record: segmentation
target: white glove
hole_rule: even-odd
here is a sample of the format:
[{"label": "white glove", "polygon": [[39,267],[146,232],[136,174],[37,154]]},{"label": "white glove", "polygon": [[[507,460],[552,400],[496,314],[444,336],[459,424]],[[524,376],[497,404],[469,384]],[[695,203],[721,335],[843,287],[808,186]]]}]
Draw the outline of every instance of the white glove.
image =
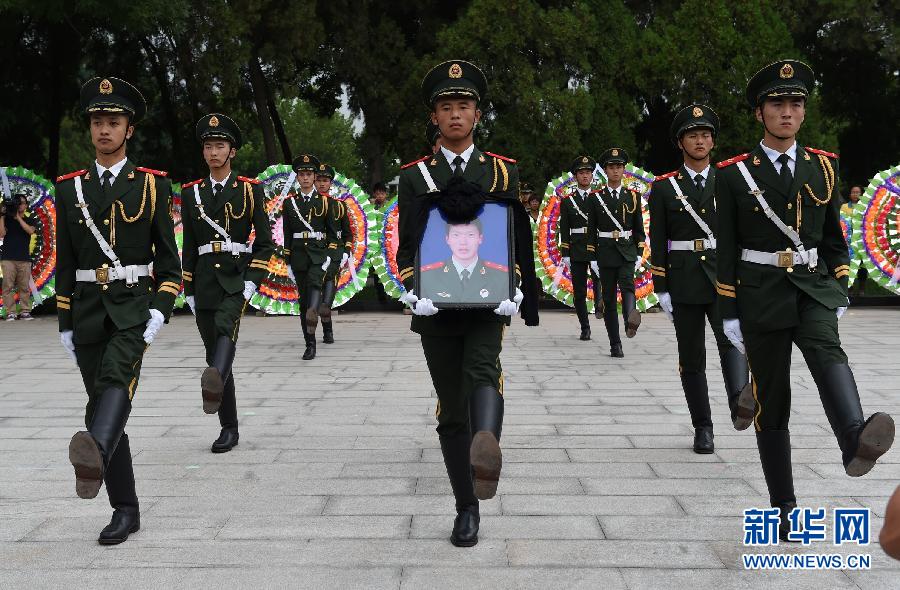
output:
[{"label": "white glove", "polygon": [[75,353],[75,349],[73,341],[73,330],[66,330],[60,333],[60,340],[63,346],[66,350],[72,359],[77,365],[77,361]]},{"label": "white glove", "polygon": [[838,320],[839,320],[846,311],[847,310],[847,306],[841,306],[836,309],[836,313]]},{"label": "white glove", "polygon": [[160,311],[154,308],[150,308],[149,313],[150,311],[151,318],[147,321],[146,328],[143,334],[143,338],[146,344],[150,345],[157,335],[164,322],[164,316]]},{"label": "white glove", "polygon": [[500,302],[498,306],[494,311],[495,314],[503,316],[512,316],[516,314],[523,299],[523,294],[517,287],[516,293],[512,301],[508,299]]},{"label": "white glove", "polygon": [[636,272],[642,265],[642,258],[641,256],[637,256],[634,268]]},{"label": "white glove", "polygon": [[414,307],[412,308],[413,314],[420,316],[431,316],[437,314],[439,310],[434,305],[430,299],[418,299]]},{"label": "white glove", "polygon": [[597,261],[591,261],[590,265],[591,269],[596,277],[599,277],[600,272],[599,271],[599,266]]},{"label": "white glove", "polygon": [[186,302],[188,305],[192,314],[196,316],[195,305],[195,300],[194,296],[186,296]]},{"label": "white glove", "polygon": [[399,299],[400,303],[407,305],[412,310],[418,300],[418,298],[411,289],[410,291],[403,292],[403,295]]},{"label": "white glove", "polygon": [[570,269],[571,269],[571,261],[570,257],[566,256],[562,258],[562,264],[566,267]]},{"label": "white glove", "polygon": [[743,343],[743,337],[740,324],[740,320],[735,318],[723,320],[723,332],[735,348],[745,355],[745,347]]},{"label": "white glove", "polygon": [[344,268],[348,265],[350,257],[348,253],[344,253],[342,256],[341,262],[339,268]]},{"label": "white glove", "polygon": [[668,292],[661,292],[657,294],[659,301],[660,307],[670,321],[674,321],[673,312],[673,307],[670,295]]},{"label": "white glove", "polygon": [[243,293],[244,299],[249,301],[251,299],[257,288],[254,282],[248,281],[244,281],[244,288]]},{"label": "white glove", "polygon": [[292,281],[296,282],[296,279],[292,269],[290,265],[287,265],[287,275]]},{"label": "white glove", "polygon": [[321,267],[322,271],[327,271],[328,268],[331,262],[331,256],[327,256]]}]

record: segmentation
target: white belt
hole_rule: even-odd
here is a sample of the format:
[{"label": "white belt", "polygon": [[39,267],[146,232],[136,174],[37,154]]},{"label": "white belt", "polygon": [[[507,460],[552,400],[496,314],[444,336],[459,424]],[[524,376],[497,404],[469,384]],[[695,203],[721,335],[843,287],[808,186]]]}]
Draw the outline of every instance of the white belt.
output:
[{"label": "white belt", "polygon": [[107,284],[113,281],[120,280],[125,280],[128,285],[132,285],[138,282],[139,278],[150,276],[149,266],[145,265],[128,265],[121,268],[121,274],[116,268],[110,267],[104,267],[89,270],[77,269],[75,273],[76,282],[87,282],[99,284]]},{"label": "white belt", "polygon": [[818,257],[817,248],[812,248],[803,252],[789,251],[767,252],[745,249],[741,251],[741,260],[750,262],[783,268],[788,268],[802,264],[808,265],[811,269],[816,267],[818,262]]},{"label": "white belt", "polygon": [[299,232],[293,234],[293,239],[315,239],[319,240],[324,239],[325,235],[323,232]]},{"label": "white belt", "polygon": [[624,230],[622,231],[616,230],[611,232],[606,232],[598,231],[597,233],[599,237],[604,238],[618,239],[621,238],[630,238],[632,235],[632,230]]},{"label": "white belt", "polygon": [[692,251],[699,252],[709,250],[714,250],[716,247],[716,239],[696,239],[694,240],[672,240],[669,244],[669,251]]},{"label": "white belt", "polygon": [[573,234],[584,234],[587,232],[587,228],[583,227],[579,227],[581,228],[574,228],[570,229],[570,233]]},{"label": "white belt", "polygon": [[222,241],[213,241],[208,244],[198,247],[198,254],[202,255],[214,253],[229,253],[235,256],[244,253],[251,252],[252,248],[246,244]]}]

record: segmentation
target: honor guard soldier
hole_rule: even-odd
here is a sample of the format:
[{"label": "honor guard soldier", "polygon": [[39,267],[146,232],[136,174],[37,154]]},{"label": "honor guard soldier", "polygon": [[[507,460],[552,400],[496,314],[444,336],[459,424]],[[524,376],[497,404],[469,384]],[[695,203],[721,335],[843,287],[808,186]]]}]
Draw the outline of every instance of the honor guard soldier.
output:
[{"label": "honor guard soldier", "polygon": [[592,158],[585,155],[575,159],[570,170],[576,181],[576,185],[561,201],[559,219],[560,252],[563,263],[569,269],[572,280],[574,305],[581,329],[580,340],[586,341],[591,339],[591,333],[586,301],[588,269],[596,259],[596,219],[592,188],[593,172],[597,162]]},{"label": "honor guard soldier", "polygon": [[334,343],[332,317],[332,306],[336,295],[337,283],[341,270],[348,265],[353,247],[353,237],[351,231],[348,211],[343,201],[330,197],[330,190],[335,174],[334,168],[329,165],[320,163],[316,175],[315,185],[319,194],[329,198],[329,210],[333,218],[333,223],[336,230],[334,238],[335,249],[324,279],[322,301],[318,309],[323,329],[323,343]]},{"label": "honor guard soldier", "polygon": [[[204,116],[196,123],[196,137],[201,144],[204,158],[209,169],[209,176],[183,185],[181,195],[183,227],[183,274],[187,302],[194,315],[206,352],[207,367],[201,377],[203,408],[207,414],[218,413],[221,428],[220,435],[210,449],[215,453],[229,452],[239,442],[235,387],[232,369],[241,318],[251,297],[267,274],[268,264],[274,249],[262,185],[257,180],[235,175],[230,165],[242,142],[241,130],[232,119],[217,113]],[[252,247],[248,241],[255,230]]]},{"label": "honor guard soldier", "polygon": [[814,74],[808,65],[794,60],[783,60],[764,67],[747,84],[747,98],[764,130],[764,139],[749,152],[718,164],[717,187],[719,230],[717,242],[717,293],[726,336],[740,349],[746,347],[756,405],[753,419],[759,452],[772,506],[781,508],[781,536],[785,540],[790,529],[788,515],[796,505],[792,476],[790,436],[788,429],[791,397],[790,368],[792,345],[796,344],[806,360],[841,451],[846,474],[856,477],[866,474],[893,443],[895,425],[889,415],[878,412],[865,420],[854,378],[839,339],[838,320],[846,308],[849,267],[848,250],[840,228],[837,155],[797,145],[796,136],[804,120],[806,104],[814,84]]},{"label": "honor guard soldier", "polygon": [[693,451],[704,455],[714,452],[714,439],[706,373],[705,325],[708,320],[716,340],[732,421],[736,430],[745,430],[750,424],[754,407],[752,392],[748,385],[748,367],[744,354],[733,346],[724,334],[716,303],[715,276],[717,228],[715,190],[715,168],[710,166],[710,156],[719,128],[719,117],[707,105],[693,104],[681,110],[674,118],[670,131],[671,140],[682,151],[683,164],[679,169],[657,178],[653,185],[650,201],[651,272],[661,307],[674,324],[678,346],[680,377],[695,433]]},{"label": "honor guard soldier", "polygon": [[298,289],[301,324],[306,346],[302,360],[314,360],[316,353],[315,331],[318,321],[318,308],[321,303],[325,274],[337,252],[335,218],[328,210],[332,200],[318,193],[315,187],[315,177],[321,162],[314,156],[306,153],[294,158],[293,164],[300,190],[286,197],[282,206],[283,232],[283,243],[288,262],[290,275],[294,278]]},{"label": "honor guard soldier", "polygon": [[88,120],[97,160],[86,169],[58,177],[56,189],[57,223],[57,257],[56,280],[58,316],[62,344],[78,364],[88,396],[85,421],[88,430],[75,433],[69,446],[69,457],[75,471],[77,496],[93,499],[104,482],[114,513],[98,539],[101,544],[120,544],[141,527],[128,435],[124,431],[138,383],[143,355],[170,314],[180,289],[181,273],[171,214],[170,185],[165,173],[136,166],[126,158],[126,145],[147,109],[141,92],[122,79],[97,77],[87,82],[80,91],[80,105]]},{"label": "honor guard soldier", "polygon": [[[456,502],[457,515],[450,540],[455,546],[475,546],[480,521],[478,501],[494,497],[501,469],[500,438],[503,414],[503,377],[499,358],[504,330],[524,299],[518,288],[513,300],[505,299],[496,309],[440,310],[427,298],[419,299],[413,290],[414,264],[431,207],[436,203],[452,223],[470,224],[488,193],[512,208],[518,262],[516,272],[522,271],[522,288],[528,292],[521,310],[527,325],[537,325],[536,289],[531,256],[531,232],[527,214],[518,199],[518,172],[514,160],[477,149],[471,136],[481,115],[478,105],[488,86],[482,70],[466,61],[448,61],[435,66],[422,81],[424,100],[441,132],[441,148],[433,155],[402,166],[399,182],[399,241],[397,261],[406,292],[400,300],[413,309],[411,330],[420,335],[424,353],[438,398],[437,427],[442,453]],[[453,192],[453,187],[464,187],[465,191]]]},{"label": "honor guard soldier", "polygon": [[611,356],[618,358],[624,357],[619,331],[617,312],[617,286],[621,293],[622,311],[627,337],[633,338],[641,322],[641,316],[637,309],[634,282],[634,271],[640,258],[638,247],[643,248],[645,238],[640,195],[635,191],[624,186],[623,182],[625,165],[628,161],[627,153],[622,148],[610,148],[601,155],[600,163],[607,177],[608,185],[597,192],[597,199],[593,200],[595,212],[597,233],[596,254],[597,266],[594,270],[599,277],[603,310],[603,316],[611,347]]}]

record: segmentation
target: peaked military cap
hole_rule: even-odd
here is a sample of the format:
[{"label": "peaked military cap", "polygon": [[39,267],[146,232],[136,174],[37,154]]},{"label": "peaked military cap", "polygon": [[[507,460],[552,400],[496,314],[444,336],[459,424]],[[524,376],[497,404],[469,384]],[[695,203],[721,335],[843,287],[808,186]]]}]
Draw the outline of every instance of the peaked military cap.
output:
[{"label": "peaked military cap", "polygon": [[335,179],[335,171],[333,167],[329,165],[324,163],[320,163],[316,170],[316,176],[318,177],[322,176],[327,177],[331,179]]},{"label": "peaked military cap", "polygon": [[138,122],[146,113],[146,102],[141,93],[131,84],[121,79],[113,77],[95,77],[86,82],[81,88],[80,97],[80,105],[84,113],[88,115],[96,113],[111,114],[124,114],[130,116],[132,122]]},{"label": "peaked military cap", "polygon": [[676,114],[670,127],[670,135],[673,142],[677,144],[677,141],[689,130],[697,128],[711,129],[713,137],[717,135],[720,123],[718,115],[708,106],[701,104],[691,104],[682,109]]},{"label": "peaked military cap", "polygon": [[308,171],[318,172],[320,161],[314,155],[308,154],[302,154],[294,158],[292,165],[293,171],[298,172],[304,170],[310,170]]},{"label": "peaked military cap", "polygon": [[799,97],[808,98],[813,88],[815,81],[815,75],[811,67],[801,61],[788,59],[776,62],[768,65],[757,72],[748,82],[746,90],[746,97],[751,107],[756,109],[766,98],[787,97]]},{"label": "peaked military cap", "polygon": [[519,192],[523,194],[527,194],[534,193],[534,191],[531,186],[530,184],[524,182],[520,182],[519,187]]},{"label": "peaked military cap", "polygon": [[601,154],[600,161],[600,165],[605,168],[607,165],[616,163],[627,164],[628,160],[628,155],[626,151],[620,148],[610,148]]},{"label": "peaked military cap", "polygon": [[438,99],[454,97],[474,99],[477,103],[484,97],[487,91],[487,80],[483,72],[476,66],[469,62],[461,60],[452,60],[438,64],[427,73],[422,82],[421,88],[425,105],[431,108]]},{"label": "peaked military cap", "polygon": [[596,160],[589,156],[583,155],[575,159],[570,168],[571,173],[574,175],[580,170],[589,170],[593,172],[596,166]]},{"label": "peaked military cap", "polygon": [[217,113],[212,113],[204,116],[197,122],[195,132],[198,141],[202,142],[208,139],[223,139],[229,141],[236,150],[242,146],[242,138],[239,126],[229,117],[225,115]]},{"label": "peaked military cap", "polygon": [[433,146],[437,140],[441,135],[440,128],[435,124],[429,118],[426,124],[425,138],[427,146]]}]

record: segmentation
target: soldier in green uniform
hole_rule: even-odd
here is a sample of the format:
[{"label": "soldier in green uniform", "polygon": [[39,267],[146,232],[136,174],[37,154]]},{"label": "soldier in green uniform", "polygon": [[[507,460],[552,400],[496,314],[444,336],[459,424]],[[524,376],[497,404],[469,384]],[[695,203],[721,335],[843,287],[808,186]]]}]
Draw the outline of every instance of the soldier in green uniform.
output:
[{"label": "soldier in green uniform", "polygon": [[848,304],[848,251],[839,225],[838,156],[817,149],[800,147],[795,139],[805,116],[805,106],[814,85],[814,73],[805,63],[785,59],[764,67],[747,84],[747,98],[764,130],[764,139],[748,153],[718,164],[717,190],[719,223],[717,273],[717,288],[724,332],[738,349],[746,348],[756,406],[753,420],[759,452],[772,506],[781,508],[781,538],[785,538],[790,529],[787,515],[796,505],[792,476],[790,438],[788,428],[791,396],[790,369],[792,345],[799,347],[816,384],[825,411],[840,448],[846,473],[854,478],[866,474],[893,443],[895,425],[889,415],[878,412],[865,420],[857,387],[839,338],[838,320]]},{"label": "soldier in green uniform", "polygon": [[[400,300],[413,309],[412,330],[420,335],[423,349],[438,399],[437,432],[458,511],[450,541],[456,546],[476,545],[480,519],[478,501],[494,497],[501,467],[500,439],[503,411],[503,377],[499,358],[504,330],[519,307],[527,325],[537,325],[536,284],[531,257],[531,232],[527,214],[517,197],[518,175],[514,160],[479,150],[474,144],[472,134],[481,114],[479,103],[488,85],[483,73],[475,65],[464,61],[448,61],[435,66],[422,81],[424,100],[441,132],[441,148],[433,155],[402,166],[399,184],[399,241],[397,263],[406,292]],[[518,290],[513,300],[504,300],[496,309],[438,310],[431,299],[416,297],[413,283],[415,258],[432,205],[437,205],[449,221],[466,224],[476,217],[487,193],[512,207],[517,259],[516,275],[521,272],[521,287],[527,295]]]},{"label": "soldier in green uniform", "polygon": [[620,148],[610,148],[601,155],[600,162],[609,183],[597,193],[597,198],[593,200],[597,234],[596,253],[597,267],[594,272],[599,276],[602,295],[603,315],[611,347],[611,356],[618,358],[624,357],[619,331],[616,296],[616,286],[621,293],[622,311],[627,337],[633,338],[641,322],[641,316],[637,310],[634,283],[634,271],[639,258],[638,247],[643,248],[645,238],[640,195],[635,191],[623,186],[624,168],[628,160],[627,152]]},{"label": "soldier in green uniform", "polygon": [[353,246],[353,237],[351,231],[348,211],[343,201],[330,197],[330,190],[335,174],[334,168],[329,165],[320,163],[316,176],[315,182],[318,193],[330,199],[329,209],[331,213],[336,230],[334,238],[335,250],[325,275],[322,302],[318,310],[322,322],[324,343],[334,343],[332,317],[332,306],[336,295],[337,283],[341,270],[349,264]]},{"label": "soldier in green uniform", "polygon": [[[210,449],[215,453],[229,452],[238,443],[239,437],[234,378],[232,372],[240,321],[248,302],[267,273],[268,262],[274,250],[263,190],[260,181],[233,174],[231,162],[242,143],[241,131],[232,118],[214,112],[203,117],[196,123],[196,136],[202,147],[203,155],[209,169],[209,177],[184,184],[181,192],[183,228],[183,274],[187,302],[193,313],[205,348],[208,367],[201,376],[202,407],[207,414],[218,413],[221,428],[220,435]],[[255,236],[252,248],[248,242],[253,231]]]},{"label": "soldier in green uniform", "polygon": [[746,359],[725,337],[716,304],[715,275],[717,227],[715,195],[715,168],[710,166],[710,155],[719,127],[719,117],[707,105],[693,104],[682,109],[674,118],[670,131],[671,139],[683,154],[683,167],[657,178],[653,185],[650,201],[651,272],[661,308],[674,323],[679,355],[679,373],[695,433],[693,451],[704,455],[714,452],[714,439],[706,373],[705,326],[707,319],[715,336],[733,423],[736,429],[744,431],[750,424],[754,407]]},{"label": "soldier in green uniform", "polygon": [[316,352],[315,332],[318,321],[318,308],[322,301],[322,294],[326,271],[337,253],[336,234],[334,215],[328,210],[333,200],[316,192],[315,181],[320,162],[314,155],[302,154],[294,159],[293,165],[300,191],[291,194],[283,201],[282,210],[284,251],[288,259],[289,274],[297,284],[301,317],[301,324],[306,346],[302,359],[309,360],[315,358]]},{"label": "soldier in green uniform", "polygon": [[569,269],[572,281],[574,305],[581,329],[580,340],[586,341],[591,339],[591,333],[586,301],[588,269],[596,259],[596,219],[591,186],[596,162],[593,158],[585,155],[576,158],[570,169],[576,181],[576,185],[560,202],[559,225],[560,253],[564,264]]},{"label": "soldier in green uniform", "polygon": [[76,433],[69,444],[69,457],[75,471],[77,496],[93,499],[105,481],[113,515],[109,525],[103,529],[98,540],[102,544],[120,544],[141,527],[128,436],[124,431],[137,387],[143,355],[170,314],[180,288],[181,272],[171,215],[170,184],[164,173],[136,166],[126,158],[126,145],[147,108],[142,93],[122,79],[97,77],[88,81],[81,89],[80,104],[88,119],[97,160],[86,169],[59,177],[56,188],[57,224],[57,258],[56,279],[58,318],[62,344],[79,366],[88,397],[85,419],[87,430]]}]

